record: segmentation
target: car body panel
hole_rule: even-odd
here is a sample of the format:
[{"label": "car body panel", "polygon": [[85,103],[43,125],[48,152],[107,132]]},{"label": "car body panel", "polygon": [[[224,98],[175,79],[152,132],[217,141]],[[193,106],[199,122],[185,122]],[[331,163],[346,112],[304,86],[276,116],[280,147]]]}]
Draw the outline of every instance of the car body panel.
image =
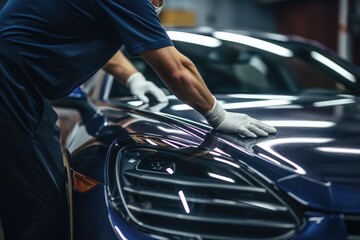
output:
[{"label": "car body panel", "polygon": [[[237,103],[243,106],[259,101],[264,101],[264,97],[273,98],[285,98],[289,96],[265,96],[257,98],[253,95],[249,100],[247,95],[242,96],[238,95],[239,98],[224,96],[216,96],[226,106],[230,106],[232,111],[240,111],[251,115],[266,122],[278,122],[276,134],[266,138],[252,139],[242,138],[233,134],[224,134],[213,131],[209,132],[210,128],[204,122],[203,117],[192,109],[188,109],[175,98],[171,98],[167,106],[162,105],[158,112],[153,111],[159,104],[145,105],[143,109],[136,109],[130,105],[133,101],[126,102],[110,101],[102,105],[102,112],[98,116],[97,124],[89,125],[79,125],[76,130],[77,134],[70,139],[68,147],[71,151],[73,169],[106,185],[105,166],[109,148],[116,139],[126,138],[140,133],[150,138],[159,136],[190,146],[221,149],[236,162],[243,163],[260,174],[263,179],[276,186],[298,203],[305,206],[313,211],[322,211],[345,214],[347,213],[356,214],[360,213],[359,200],[360,195],[359,186],[359,159],[357,151],[359,147],[358,110],[358,99],[350,96],[339,96],[338,99],[351,99],[353,103],[322,107],[314,107],[314,103],[330,101],[334,99],[326,96],[299,96],[277,109],[278,105],[255,108],[235,108]],[[339,153],[341,157],[318,149],[330,149],[334,146],[353,150],[346,153]],[[322,216],[321,224],[328,225],[336,224],[338,216]],[[99,185],[94,195],[102,195],[102,202],[106,202],[105,186]],[[85,196],[80,193],[76,193],[74,198],[81,203]],[[119,221],[117,224],[120,233],[123,225],[128,223]],[[80,210],[82,207],[74,214],[83,215]],[[115,225],[117,217],[111,220]],[[320,223],[311,223],[319,227]],[[127,231],[121,234],[132,234]],[[301,106],[294,109],[294,105]],[[84,205],[85,210],[89,207]],[[94,204],[99,200],[94,200]],[[308,225],[307,229],[312,227]]]},{"label": "car body panel", "polygon": [[[219,161],[222,168],[231,168],[236,165],[244,168],[275,193],[294,210],[300,221],[294,232],[282,238],[295,240],[312,239],[358,239],[360,233],[356,229],[360,222],[360,100],[358,96],[360,92],[359,82],[347,83],[353,95],[330,92],[323,93],[317,92],[296,92],[284,94],[261,93],[214,94],[226,110],[233,112],[244,113],[276,127],[278,133],[255,139],[219,132],[211,128],[206,122],[203,116],[173,96],[168,96],[169,102],[144,104],[133,97],[120,97],[111,95],[110,91],[114,86],[110,76],[106,76],[99,84],[97,91],[90,96],[96,104],[96,110],[89,118],[78,121],[72,132],[68,135],[66,146],[71,155],[71,166],[73,170],[99,182],[97,186],[85,193],[74,192],[74,239],[104,239],[108,240],[125,239],[174,239],[166,234],[155,232],[134,223],[129,216],[118,210],[121,203],[115,204],[109,189],[111,188],[110,173],[114,171],[111,164],[118,151],[127,145],[167,149],[176,153],[187,149],[196,158],[206,154],[214,156],[214,161]],[[360,76],[359,69],[342,60],[322,46],[297,37],[242,31],[228,31],[283,45],[293,44],[320,52],[341,66],[351,68],[356,77]],[[178,31],[213,36],[214,29],[174,29]],[[196,239],[189,237],[176,237],[175,239]]]}]

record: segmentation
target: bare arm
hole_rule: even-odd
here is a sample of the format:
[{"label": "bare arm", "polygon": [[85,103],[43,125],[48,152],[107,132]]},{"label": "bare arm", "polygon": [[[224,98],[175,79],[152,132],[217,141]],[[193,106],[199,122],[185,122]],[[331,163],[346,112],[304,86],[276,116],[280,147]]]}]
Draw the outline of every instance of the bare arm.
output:
[{"label": "bare arm", "polygon": [[118,51],[109,61],[103,68],[105,71],[111,73],[115,78],[123,84],[125,85],[127,80],[130,76],[138,71],[120,51]]},{"label": "bare arm", "polygon": [[186,57],[177,51],[173,46],[163,48],[142,53],[141,55],[151,66],[158,74],[172,92],[175,95],[182,101],[189,105],[199,112],[202,113],[209,111],[214,105],[214,99],[211,94],[193,63]]},{"label": "bare arm", "polygon": [[269,133],[275,133],[276,129],[255,119],[252,118],[245,114],[231,113],[224,110],[220,103],[216,101],[205,84],[202,78],[193,63],[187,58],[180,53],[173,47],[166,47],[160,49],[148,51],[141,54],[142,57],[148,62],[170,89],[178,98],[192,107],[203,115],[210,125],[211,125],[216,129],[225,132],[232,133],[236,133],[244,137],[268,136]]}]

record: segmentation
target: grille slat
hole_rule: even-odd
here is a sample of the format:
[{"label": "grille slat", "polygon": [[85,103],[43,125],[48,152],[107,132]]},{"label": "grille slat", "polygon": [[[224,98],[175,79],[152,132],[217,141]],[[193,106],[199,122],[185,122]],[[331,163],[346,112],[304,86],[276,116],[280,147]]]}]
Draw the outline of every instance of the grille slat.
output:
[{"label": "grille slat", "polygon": [[276,221],[269,222],[257,220],[249,219],[243,219],[240,217],[235,219],[227,218],[223,218],[216,216],[211,217],[205,216],[187,215],[183,214],[179,214],[157,210],[143,209],[145,208],[138,207],[131,205],[127,205],[128,208],[138,213],[148,214],[154,216],[152,217],[162,216],[176,219],[180,219],[194,221],[206,222],[220,224],[227,224],[247,226],[270,227],[275,228],[290,229],[295,227],[295,225],[290,223],[284,222],[274,222]]},{"label": "grille slat", "polygon": [[[262,209],[268,211],[284,211],[282,212],[288,211],[288,208],[280,205],[269,202],[261,202],[255,201],[251,202],[247,201],[234,201],[222,199],[204,198],[199,198],[187,197],[186,200],[190,203],[198,203],[216,205],[227,206],[231,207],[252,208]],[[180,197],[177,195],[169,193],[164,191],[160,191],[144,190],[144,188],[132,187],[127,186],[122,189],[129,193],[137,195],[152,197],[175,200],[180,200]]]},{"label": "grille slat", "polygon": [[235,185],[219,183],[211,180],[203,181],[199,179],[194,179],[187,177],[176,177],[167,175],[147,173],[134,170],[128,170],[123,173],[125,177],[132,177],[141,180],[147,180],[149,181],[170,184],[174,184],[183,186],[187,186],[199,188],[215,188],[231,190],[240,191],[256,192],[261,193],[266,193],[266,189],[259,187]]}]

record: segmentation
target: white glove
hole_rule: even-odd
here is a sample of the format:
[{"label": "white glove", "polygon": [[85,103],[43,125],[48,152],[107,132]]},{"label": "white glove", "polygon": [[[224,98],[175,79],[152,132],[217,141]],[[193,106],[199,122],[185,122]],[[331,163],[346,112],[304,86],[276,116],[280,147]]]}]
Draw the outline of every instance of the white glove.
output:
[{"label": "white glove", "polygon": [[153,83],[151,81],[147,81],[143,74],[139,72],[133,74],[127,79],[126,83],[126,87],[130,90],[131,94],[137,97],[142,101],[145,103],[149,103],[149,98],[144,94],[149,93],[155,97],[158,102],[168,102],[168,100],[164,92]]},{"label": "white glove", "polygon": [[276,133],[276,129],[269,125],[263,123],[257,120],[252,118],[245,114],[234,113],[228,112],[222,108],[222,107],[215,98],[215,104],[211,110],[203,114],[203,115],[210,125],[211,125],[217,130],[229,133],[236,133],[243,137],[250,137],[255,138],[259,136],[264,137],[268,136],[269,133]]}]

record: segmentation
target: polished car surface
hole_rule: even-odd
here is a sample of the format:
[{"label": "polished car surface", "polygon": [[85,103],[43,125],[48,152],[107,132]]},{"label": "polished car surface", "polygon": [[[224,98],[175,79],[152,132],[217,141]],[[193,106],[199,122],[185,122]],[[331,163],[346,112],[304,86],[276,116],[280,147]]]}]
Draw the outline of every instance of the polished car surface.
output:
[{"label": "polished car surface", "polygon": [[[97,105],[87,104],[82,95],[72,96],[67,105],[78,109],[83,116],[68,136],[65,145],[71,156],[70,164],[73,172],[74,192],[73,198],[74,214],[74,239],[247,239],[360,239],[360,100],[358,96],[358,69],[322,49],[301,40],[299,43],[316,48],[318,53],[340,66],[352,75],[342,75],[328,66],[322,68],[336,83],[312,86],[308,90],[285,91],[269,90],[256,92],[256,88],[243,92],[234,87],[232,92],[226,86],[222,92],[223,78],[219,77],[217,98],[227,111],[244,113],[276,127],[277,133],[265,138],[249,139],[212,130],[201,115],[173,96],[169,96],[169,102],[144,104],[133,97],[119,97],[119,88],[110,76],[106,76],[94,85],[89,95]],[[278,58],[275,53],[267,52],[268,57]],[[317,80],[309,77],[309,84]],[[256,36],[242,33],[238,36]]]}]

